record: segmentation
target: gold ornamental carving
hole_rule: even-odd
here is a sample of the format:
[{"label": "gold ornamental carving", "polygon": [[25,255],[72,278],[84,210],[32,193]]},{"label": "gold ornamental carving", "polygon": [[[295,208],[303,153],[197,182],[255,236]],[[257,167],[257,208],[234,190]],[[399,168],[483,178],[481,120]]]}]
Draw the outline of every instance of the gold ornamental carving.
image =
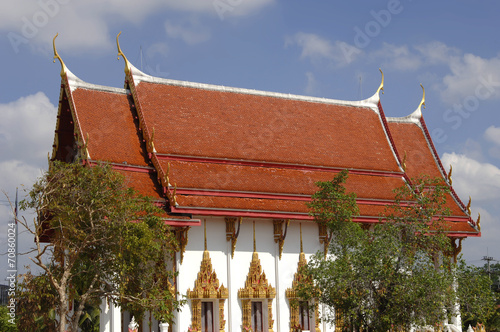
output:
[{"label": "gold ornamental carving", "polygon": [[[287,233],[287,231],[290,220],[288,218],[286,221],[283,219],[275,219],[274,221],[273,219],[274,233],[274,241],[279,244],[279,258],[281,261],[283,249],[284,243]],[[283,233],[283,225],[285,225],[285,229]]]},{"label": "gold ornamental carving", "polygon": [[[237,241],[237,239],[239,235],[240,228],[242,221],[242,217],[237,218],[233,217],[227,217],[225,218],[226,228],[226,239],[227,241],[231,241],[231,258],[234,258],[234,253]],[[236,222],[238,226],[236,230]]]},{"label": "gold ornamental carving", "polygon": [[245,283],[245,287],[238,290],[238,298],[242,299],[243,313],[243,326],[251,326],[251,299],[267,299],[268,311],[268,331],[271,332],[274,322],[272,314],[272,302],[276,295],[276,290],[268,282],[264,271],[263,273],[258,253],[254,252],[252,258],[248,275]]},{"label": "gold ornamental carving", "polygon": [[324,248],[324,255],[325,259],[328,252],[329,245],[331,240],[331,236],[332,235],[328,234],[328,230],[326,224],[318,224],[319,236],[319,240],[320,244],[323,244]]},{"label": "gold ornamental carving", "polygon": [[183,260],[185,249],[188,243],[188,232],[190,228],[188,225],[187,227],[183,227],[177,228],[174,230],[176,239],[177,241],[177,251],[179,251],[180,252],[181,264],[183,263]]},{"label": "gold ornamental carving", "polygon": [[254,249],[248,275],[245,283],[245,287],[238,290],[238,296],[241,300],[243,313],[242,332],[245,332],[244,326],[251,326],[251,315],[252,299],[267,300],[268,312],[268,331],[273,332],[273,328],[274,322],[272,314],[272,302],[276,295],[276,291],[267,280],[265,273],[262,271],[262,267],[256,250],[255,227],[255,220],[253,223],[253,245]]},{"label": "gold ornamental carving", "polygon": [[203,253],[203,258],[201,264],[193,290],[188,289],[186,298],[191,299],[193,315],[191,325],[197,331],[201,331],[201,320],[202,300],[207,299],[218,300],[219,314],[219,331],[222,332],[225,330],[224,308],[225,301],[228,297],[228,291],[223,284],[219,286],[219,281],[215,271],[212,267],[211,259],[208,251],[206,249]]},{"label": "gold ornamental carving", "polygon": [[[300,224],[300,251],[299,260],[297,268],[297,271],[294,275],[291,288],[286,289],[285,294],[290,303],[290,332],[293,332],[295,328],[300,325],[300,314],[299,312],[300,308],[299,303],[301,300],[297,294],[297,290],[300,284],[313,284],[312,278],[304,274],[303,272],[307,265],[307,261],[305,255],[303,251],[302,236],[302,230]],[[316,302],[314,305],[314,314],[315,332],[321,332],[319,325],[319,314],[318,305]]]}]

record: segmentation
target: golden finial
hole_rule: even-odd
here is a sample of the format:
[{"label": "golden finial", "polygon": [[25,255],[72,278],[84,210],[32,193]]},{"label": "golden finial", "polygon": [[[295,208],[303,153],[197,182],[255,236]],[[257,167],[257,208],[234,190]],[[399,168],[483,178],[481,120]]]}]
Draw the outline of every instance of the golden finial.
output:
[{"label": "golden finial", "polygon": [[255,254],[256,251],[256,246],[255,231],[255,221],[253,221],[253,250]]},{"label": "golden finial", "polygon": [[447,176],[449,184],[452,185],[452,166],[450,163],[450,169],[448,173],[448,176]]},{"label": "golden finial", "polygon": [[303,247],[302,236],[302,232],[301,223],[299,224],[300,230],[300,253],[303,253]]},{"label": "golden finial", "polygon": [[207,251],[207,242],[206,227],[206,219],[204,219],[204,250]]},{"label": "golden finial", "polygon": [[383,95],[384,93],[384,75],[381,69],[379,67],[379,70],[382,76],[380,85],[378,89],[377,88],[377,93],[378,95],[381,90]]},{"label": "golden finial", "polygon": [[479,212],[478,214],[478,218],[476,223],[478,228],[478,231],[481,232],[480,219],[481,217]]},{"label": "golden finial", "polygon": [[405,150],[402,162],[402,167],[404,169],[402,170],[406,172],[406,164],[407,154],[406,150]]},{"label": "golden finial", "polygon": [[156,153],[156,152],[154,144],[155,133],[155,129],[153,126],[152,133],[148,142],[148,152],[151,153]]},{"label": "golden finial", "polygon": [[[177,206],[176,195],[176,191],[177,187],[175,182],[174,184],[174,187],[173,192],[168,198],[170,199],[171,197],[171,200],[170,205],[173,206]],[[167,195],[169,195],[168,192],[167,190]]]},{"label": "golden finial", "polygon": [[466,208],[469,215],[471,215],[471,196],[469,196],[469,200]]},{"label": "golden finial", "polygon": [[128,74],[130,73],[130,64],[128,60],[122,51],[120,47],[119,40],[119,36],[121,35],[121,31],[117,34],[116,40],[118,51],[118,61],[121,54],[125,62],[125,73]]},{"label": "golden finial", "polygon": [[86,141],[83,145],[82,150],[83,158],[87,160],[90,159],[90,156],[88,151],[89,135],[87,132]]},{"label": "golden finial", "polygon": [[418,107],[419,110],[421,110],[421,106],[424,106],[425,109],[425,90],[422,84],[419,85],[422,87],[423,93],[422,99]]},{"label": "golden finial", "polygon": [[57,52],[55,44],[55,39],[57,38],[58,34],[57,32],[54,38],[53,37],[53,42],[54,58],[53,62],[54,64],[57,58],[60,61],[61,65],[61,72],[60,74],[63,78],[66,73],[66,67],[62,59]]}]

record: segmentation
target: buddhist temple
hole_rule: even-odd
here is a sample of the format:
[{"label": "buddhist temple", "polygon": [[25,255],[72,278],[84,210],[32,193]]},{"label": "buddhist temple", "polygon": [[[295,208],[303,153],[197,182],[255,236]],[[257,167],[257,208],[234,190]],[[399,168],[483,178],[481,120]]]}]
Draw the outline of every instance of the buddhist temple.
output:
[{"label": "buddhist temple", "polygon": [[[84,82],[70,71],[53,48],[62,66],[58,116],[51,159],[70,162],[78,158],[91,165],[104,160],[125,176],[127,183],[142,194],[154,198],[167,212],[165,222],[176,229],[180,248],[172,265],[179,274],[174,283],[176,291],[186,296],[187,302],[182,311],[177,313],[171,331],[184,332],[191,328],[197,331],[241,332],[251,327],[253,331],[291,331],[298,323],[304,331],[335,331],[335,327],[319,321],[323,309],[292,308],[290,301],[294,296],[298,267],[316,252],[325,250],[326,234],[313,220],[306,204],[317,189],[315,182],[331,180],[340,170],[349,169],[347,191],[356,193],[360,213],[354,221],[368,224],[378,222],[385,206],[393,202],[395,190],[423,174],[441,178],[452,188],[446,204],[452,212],[446,219],[451,242],[480,236],[480,227],[453,189],[450,175],[443,166],[427,129],[421,110],[424,98],[416,110],[403,118],[386,117],[380,99],[383,81],[372,97],[358,101],[347,101],[212,85],[149,76],[132,65],[120,49],[117,36],[119,55],[125,62],[124,88],[102,86]],[[103,301],[100,331],[126,331],[131,317]],[[145,331],[159,331],[158,322],[151,318],[140,326]]]}]

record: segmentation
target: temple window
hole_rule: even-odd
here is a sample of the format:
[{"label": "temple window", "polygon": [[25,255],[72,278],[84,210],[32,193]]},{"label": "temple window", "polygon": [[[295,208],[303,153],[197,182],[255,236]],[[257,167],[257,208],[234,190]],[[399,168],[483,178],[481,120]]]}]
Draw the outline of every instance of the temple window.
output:
[{"label": "temple window", "polygon": [[263,328],[264,324],[263,319],[262,301],[253,301],[251,309],[252,331],[257,332],[263,332]]},{"label": "temple window", "polygon": [[214,332],[214,303],[211,301],[202,301],[201,304],[201,331],[204,332]]},{"label": "temple window", "polygon": [[285,290],[285,295],[289,302],[290,308],[290,332],[293,332],[298,330],[307,331],[321,332],[319,325],[319,316],[318,305],[316,301],[312,302],[305,301],[298,296],[297,291],[300,284],[312,284],[313,282],[310,276],[304,275],[302,271],[308,265],[303,250],[301,224],[300,226],[300,250],[298,266],[292,282],[292,287]]},{"label": "temple window", "polygon": [[310,320],[309,303],[305,301],[300,301],[299,304],[299,318],[301,329],[305,331],[309,331],[310,329]]}]

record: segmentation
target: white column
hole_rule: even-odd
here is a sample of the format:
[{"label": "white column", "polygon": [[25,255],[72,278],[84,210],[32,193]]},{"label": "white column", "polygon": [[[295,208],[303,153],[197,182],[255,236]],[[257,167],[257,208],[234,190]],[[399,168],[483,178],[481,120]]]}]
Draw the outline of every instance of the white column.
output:
[{"label": "white column", "polygon": [[103,299],[100,306],[101,310],[100,319],[100,332],[121,332],[121,312],[120,308],[116,306],[112,303],[108,303],[107,299]]},{"label": "white column", "polygon": [[226,322],[226,324],[228,328],[228,332],[232,332],[232,304],[231,297],[232,299],[231,293],[232,295],[231,282],[231,255],[232,245],[231,241],[226,241],[227,247],[227,251],[226,255],[227,259],[227,283],[228,295],[229,295],[227,300],[228,316]]},{"label": "white column", "polygon": [[[176,310],[174,310],[174,320],[172,325],[172,331],[180,332],[180,323],[179,325],[180,319],[180,312]],[[176,271],[180,273],[180,253],[175,253],[175,260],[174,264],[176,265]],[[179,291],[179,276],[177,276],[176,279],[177,291]]]},{"label": "white column", "polygon": [[275,248],[275,275],[276,295],[276,322],[277,326],[276,331],[281,331],[280,328],[280,318],[281,314],[280,307],[280,300],[279,279],[280,281],[279,274],[279,242],[277,242]]}]

